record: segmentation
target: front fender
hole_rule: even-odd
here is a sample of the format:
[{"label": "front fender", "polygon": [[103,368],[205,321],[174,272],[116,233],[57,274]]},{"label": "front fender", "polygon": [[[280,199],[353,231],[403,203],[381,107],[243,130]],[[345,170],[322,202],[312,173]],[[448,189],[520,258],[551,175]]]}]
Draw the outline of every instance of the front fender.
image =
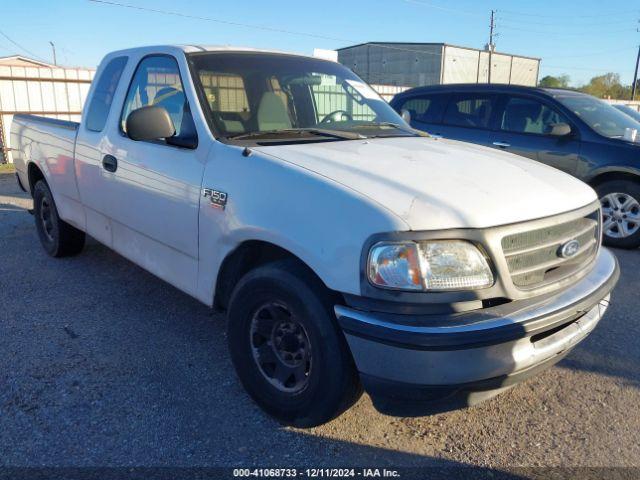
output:
[{"label": "front fender", "polygon": [[360,256],[365,240],[374,233],[408,230],[408,226],[401,219],[366,197],[345,186],[305,169],[257,152],[243,157],[241,148],[218,143],[212,148],[203,179],[203,187],[227,193],[227,204],[223,209],[201,196],[199,218],[199,265],[198,298],[208,304],[212,304],[218,272],[225,258],[243,242],[253,240],[268,242],[289,251],[310,267],[330,289],[360,295]]}]

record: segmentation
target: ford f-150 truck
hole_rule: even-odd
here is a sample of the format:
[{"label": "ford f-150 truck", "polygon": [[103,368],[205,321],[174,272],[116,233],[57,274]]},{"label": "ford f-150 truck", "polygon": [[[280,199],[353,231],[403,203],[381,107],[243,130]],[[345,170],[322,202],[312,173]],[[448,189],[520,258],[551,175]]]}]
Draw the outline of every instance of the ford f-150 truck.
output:
[{"label": "ford f-150 truck", "polygon": [[372,88],[339,63],[290,54],[246,49],[160,46],[112,52],[101,62],[79,123],[17,115],[10,130],[18,181],[33,196],[35,224],[43,248],[54,258],[81,252],[86,234],[206,304],[226,312],[228,345],[233,364],[245,389],[263,409],[287,425],[310,426],[327,422],[351,406],[366,389],[380,411],[424,413],[469,405],[490,397],[558,361],[593,330],[606,310],[619,270],[614,256],[601,245],[601,210],[594,190],[573,177],[531,160],[479,146],[428,137],[410,128]]}]

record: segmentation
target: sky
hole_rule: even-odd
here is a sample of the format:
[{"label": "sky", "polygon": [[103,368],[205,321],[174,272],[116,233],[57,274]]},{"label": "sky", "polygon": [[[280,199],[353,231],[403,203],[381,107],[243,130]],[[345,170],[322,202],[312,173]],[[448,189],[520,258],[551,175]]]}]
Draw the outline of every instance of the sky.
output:
[{"label": "sky", "polygon": [[631,84],[640,37],[640,0],[591,0],[575,1],[541,0],[530,1],[508,0],[324,0],[320,1],[286,0],[259,1],[255,0],[104,0],[109,2],[180,14],[174,15],[84,0],[0,0],[0,51],[0,55],[23,54],[52,62],[50,41],[55,42],[59,65],[95,67],[106,52],[134,46],[173,43],[182,44],[233,45],[282,50],[311,55],[314,48],[334,49],[366,41],[441,42],[482,49],[488,41],[490,10],[496,10],[496,49],[503,52],[542,58],[540,76],[568,74],[574,87],[588,82],[591,77],[609,72],[619,73],[624,84]]}]

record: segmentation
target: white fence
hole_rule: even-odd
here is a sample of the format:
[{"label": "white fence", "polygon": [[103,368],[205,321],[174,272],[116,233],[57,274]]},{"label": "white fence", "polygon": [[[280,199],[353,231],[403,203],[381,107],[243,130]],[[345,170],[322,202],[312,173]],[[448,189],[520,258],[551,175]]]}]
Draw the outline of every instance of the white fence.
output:
[{"label": "white fence", "polygon": [[95,73],[94,69],[11,65],[0,65],[0,164],[4,158],[11,162],[11,156],[6,153],[10,151],[9,138],[10,125],[13,115],[22,113],[38,115],[67,120],[79,120],[81,113],[90,85]]}]

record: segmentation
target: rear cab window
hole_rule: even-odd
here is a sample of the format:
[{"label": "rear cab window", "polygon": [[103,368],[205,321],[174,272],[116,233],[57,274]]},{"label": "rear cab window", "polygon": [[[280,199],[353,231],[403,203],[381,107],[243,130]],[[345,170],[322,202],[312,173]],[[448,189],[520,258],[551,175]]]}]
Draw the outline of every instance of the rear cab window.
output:
[{"label": "rear cab window", "polygon": [[483,93],[473,93],[459,93],[452,95],[445,112],[443,123],[447,125],[474,128],[488,129],[490,126],[490,122],[495,109],[497,99],[495,95]]},{"label": "rear cab window", "polygon": [[228,74],[212,71],[201,71],[199,77],[208,105],[226,131],[233,133],[242,133],[247,131],[247,126],[252,114],[244,81],[242,77],[232,74]]},{"label": "rear cab window", "polygon": [[85,125],[88,130],[96,132],[101,132],[106,124],[113,98],[115,93],[123,71],[126,65],[128,58],[124,56],[113,58],[106,66],[99,77],[97,84],[87,111]]}]

